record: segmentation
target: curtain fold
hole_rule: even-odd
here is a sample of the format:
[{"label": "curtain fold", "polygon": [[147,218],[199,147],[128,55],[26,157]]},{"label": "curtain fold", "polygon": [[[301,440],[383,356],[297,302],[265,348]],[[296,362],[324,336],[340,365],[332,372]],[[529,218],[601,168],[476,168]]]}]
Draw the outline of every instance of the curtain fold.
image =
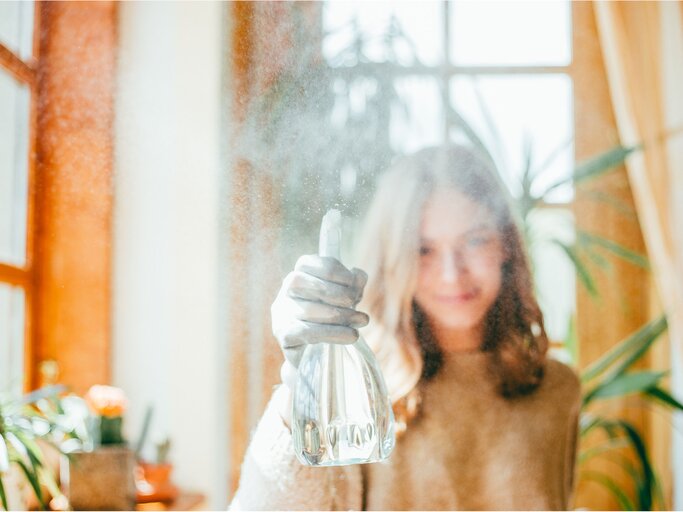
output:
[{"label": "curtain fold", "polygon": [[631,145],[645,142],[645,149],[634,153],[626,162],[626,166],[660,298],[669,320],[669,337],[683,351],[683,142],[680,129],[683,125],[683,102],[680,95],[683,90],[683,38],[681,34],[683,15],[680,2],[620,2],[598,1],[593,3],[613,106],[622,145]]}]

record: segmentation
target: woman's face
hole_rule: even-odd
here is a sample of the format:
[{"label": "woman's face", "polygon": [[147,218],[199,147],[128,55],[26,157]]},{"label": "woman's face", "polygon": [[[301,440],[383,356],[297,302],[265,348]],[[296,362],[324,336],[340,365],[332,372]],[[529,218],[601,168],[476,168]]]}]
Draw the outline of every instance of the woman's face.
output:
[{"label": "woman's face", "polygon": [[487,312],[497,297],[501,284],[501,269],[505,256],[502,240],[493,215],[487,208],[455,189],[445,189],[433,193],[424,207],[420,230],[419,274],[415,300],[430,321],[442,331],[460,331],[465,332],[481,328]]}]

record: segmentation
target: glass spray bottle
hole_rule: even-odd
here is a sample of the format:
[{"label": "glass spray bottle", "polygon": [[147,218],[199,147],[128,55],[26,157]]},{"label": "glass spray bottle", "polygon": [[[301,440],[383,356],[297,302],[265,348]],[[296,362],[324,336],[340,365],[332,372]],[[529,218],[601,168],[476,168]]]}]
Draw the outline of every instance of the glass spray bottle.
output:
[{"label": "glass spray bottle", "polygon": [[[310,466],[334,466],[382,461],[389,456],[395,443],[394,416],[384,380],[376,358],[361,336],[351,345],[316,343],[307,345],[298,368],[298,378],[293,398],[292,425],[294,451],[301,463]],[[320,236],[319,255],[340,259],[341,229],[341,213],[337,210],[330,210],[323,218]]]}]

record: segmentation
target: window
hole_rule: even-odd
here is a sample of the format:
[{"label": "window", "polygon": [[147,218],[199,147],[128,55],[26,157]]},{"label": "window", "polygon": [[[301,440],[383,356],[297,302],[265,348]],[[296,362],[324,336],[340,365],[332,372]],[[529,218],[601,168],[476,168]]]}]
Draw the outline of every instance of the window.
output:
[{"label": "window", "polygon": [[31,238],[32,206],[31,185],[33,181],[33,105],[36,91],[35,78],[34,41],[35,7],[33,2],[23,1],[0,2],[0,392],[21,393],[28,381],[27,361],[29,329],[32,313],[31,307],[33,274],[32,269],[32,242]]},{"label": "window", "polygon": [[[358,3],[327,1],[323,8],[323,55],[339,82],[335,87],[360,104],[371,101],[380,91],[379,82],[390,80],[403,108],[391,108],[388,126],[390,145],[396,153],[406,153],[450,139],[458,141],[457,116],[461,116],[475,131],[492,154],[513,197],[518,197],[527,154],[531,154],[531,167],[538,170],[532,182],[531,193],[538,194],[552,184],[570,175],[573,167],[573,91],[569,68],[572,59],[571,36],[571,2],[430,2]],[[573,188],[569,185],[557,188],[547,197],[548,203],[535,211],[529,222],[536,234],[530,246],[541,306],[544,311],[548,333],[552,340],[565,340],[575,305],[575,271],[558,244],[547,242],[553,238],[568,244],[572,242],[574,230],[569,204],[573,198]]]}]

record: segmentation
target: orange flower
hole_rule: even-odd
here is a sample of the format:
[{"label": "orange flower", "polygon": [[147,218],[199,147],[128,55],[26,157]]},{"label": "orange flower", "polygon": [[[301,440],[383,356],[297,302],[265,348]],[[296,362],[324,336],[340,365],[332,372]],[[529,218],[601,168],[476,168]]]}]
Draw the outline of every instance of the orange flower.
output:
[{"label": "orange flower", "polygon": [[93,385],[88,391],[85,398],[90,407],[96,414],[106,417],[113,417],[122,416],[127,408],[128,402],[123,391],[119,388],[111,386],[101,385]]}]

